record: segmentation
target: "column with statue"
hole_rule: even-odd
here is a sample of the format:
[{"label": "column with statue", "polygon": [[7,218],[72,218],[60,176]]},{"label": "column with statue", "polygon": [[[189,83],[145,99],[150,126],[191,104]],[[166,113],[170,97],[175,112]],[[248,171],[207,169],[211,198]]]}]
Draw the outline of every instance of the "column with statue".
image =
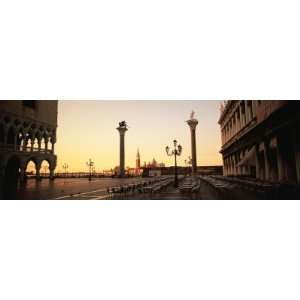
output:
[{"label": "column with statue", "polygon": [[124,121],[120,122],[119,121],[119,126],[120,127],[116,128],[119,132],[120,138],[120,156],[119,171],[119,175],[120,177],[124,177],[125,175],[125,134],[128,129],[127,127],[128,127],[127,123]]},{"label": "column with statue", "polygon": [[196,143],[196,128],[198,124],[198,120],[196,119],[195,118],[195,113],[193,110],[190,116],[190,119],[186,121],[190,128],[191,138],[191,143],[192,169],[192,173],[194,176],[197,172],[197,162]]}]

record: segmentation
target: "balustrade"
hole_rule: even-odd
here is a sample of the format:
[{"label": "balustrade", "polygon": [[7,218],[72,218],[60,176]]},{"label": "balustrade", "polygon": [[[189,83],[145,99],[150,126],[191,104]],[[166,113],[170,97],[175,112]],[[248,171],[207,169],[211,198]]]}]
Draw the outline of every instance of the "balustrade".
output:
[{"label": "balustrade", "polygon": [[15,145],[14,144],[10,144],[0,143],[0,151],[4,151],[27,152],[31,152],[48,153],[52,153],[52,150],[50,149],[39,149],[38,147],[34,147],[28,146],[24,147],[20,145],[18,145],[15,149]]}]

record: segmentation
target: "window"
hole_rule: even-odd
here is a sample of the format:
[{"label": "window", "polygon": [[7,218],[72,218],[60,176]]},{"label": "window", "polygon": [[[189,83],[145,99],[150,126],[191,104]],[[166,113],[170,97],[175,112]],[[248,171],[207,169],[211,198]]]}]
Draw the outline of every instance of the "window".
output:
[{"label": "window", "polygon": [[22,103],[24,107],[27,107],[32,109],[36,109],[36,101],[34,100],[23,100]]}]

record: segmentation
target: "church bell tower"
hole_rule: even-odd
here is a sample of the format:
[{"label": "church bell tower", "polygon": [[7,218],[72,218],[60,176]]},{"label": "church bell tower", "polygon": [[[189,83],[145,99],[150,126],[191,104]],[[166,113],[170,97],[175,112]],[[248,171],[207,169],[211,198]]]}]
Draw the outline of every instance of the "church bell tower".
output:
[{"label": "church bell tower", "polygon": [[137,150],[136,161],[136,169],[140,169],[141,165],[140,164],[140,156],[139,149]]}]

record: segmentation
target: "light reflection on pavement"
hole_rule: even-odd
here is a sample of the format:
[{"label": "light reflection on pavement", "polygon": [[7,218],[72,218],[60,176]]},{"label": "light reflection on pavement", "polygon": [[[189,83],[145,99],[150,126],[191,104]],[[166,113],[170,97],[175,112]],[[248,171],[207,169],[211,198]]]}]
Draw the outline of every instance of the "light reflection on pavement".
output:
[{"label": "light reflection on pavement", "polygon": [[34,180],[36,179],[29,179],[25,187],[20,189],[17,193],[17,199],[89,199],[93,198],[100,197],[105,194],[108,187],[114,187],[126,184],[135,183],[146,180],[148,179],[137,177],[139,178],[104,178],[94,179],[90,181],[86,178],[69,178],[65,179],[61,178],[58,178],[53,181],[46,179],[39,181]]}]

